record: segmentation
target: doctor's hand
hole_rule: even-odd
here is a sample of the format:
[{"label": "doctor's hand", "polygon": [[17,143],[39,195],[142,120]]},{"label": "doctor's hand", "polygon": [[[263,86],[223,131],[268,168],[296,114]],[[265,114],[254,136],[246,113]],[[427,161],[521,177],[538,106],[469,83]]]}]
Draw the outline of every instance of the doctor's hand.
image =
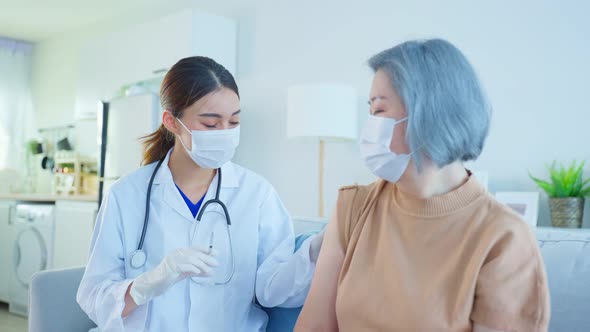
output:
[{"label": "doctor's hand", "polygon": [[323,230],[312,237],[310,247],[310,258],[312,262],[317,262],[322,244],[323,242],[324,234],[325,230]]},{"label": "doctor's hand", "polygon": [[145,304],[153,298],[160,295],[176,283],[188,277],[205,277],[210,276],[214,268],[218,266],[218,261],[214,258],[217,254],[214,248],[211,252],[207,249],[197,247],[177,249],[168,254],[157,267],[138,276],[133,282],[129,291],[131,296],[137,305]]}]

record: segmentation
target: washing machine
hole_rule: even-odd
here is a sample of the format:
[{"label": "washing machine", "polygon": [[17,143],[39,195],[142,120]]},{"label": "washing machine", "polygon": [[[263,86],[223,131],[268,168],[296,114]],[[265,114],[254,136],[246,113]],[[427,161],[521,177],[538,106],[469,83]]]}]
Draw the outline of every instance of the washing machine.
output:
[{"label": "washing machine", "polygon": [[12,274],[10,279],[9,302],[9,312],[25,316],[28,314],[29,294],[29,287],[32,275],[36,272],[52,268],[53,258],[53,245],[55,217],[55,204],[21,204],[16,205],[13,227],[14,248],[11,269]]}]

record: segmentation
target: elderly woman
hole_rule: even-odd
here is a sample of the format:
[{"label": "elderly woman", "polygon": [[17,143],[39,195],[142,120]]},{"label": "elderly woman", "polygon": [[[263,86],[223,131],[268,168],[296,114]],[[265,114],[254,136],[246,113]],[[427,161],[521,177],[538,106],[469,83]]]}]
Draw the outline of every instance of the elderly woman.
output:
[{"label": "elderly woman", "polygon": [[410,41],[384,51],[371,58],[369,63],[375,74],[371,90],[369,118],[361,136],[361,153],[368,168],[381,179],[367,186],[351,186],[340,189],[336,210],[328,227],[309,295],[296,327],[299,331],[546,331],[549,318],[549,297],[543,261],[532,232],[520,217],[493,199],[464,166],[463,162],[476,159],[481,153],[489,129],[490,113],[474,70],[461,52],[447,41],[438,40]]}]

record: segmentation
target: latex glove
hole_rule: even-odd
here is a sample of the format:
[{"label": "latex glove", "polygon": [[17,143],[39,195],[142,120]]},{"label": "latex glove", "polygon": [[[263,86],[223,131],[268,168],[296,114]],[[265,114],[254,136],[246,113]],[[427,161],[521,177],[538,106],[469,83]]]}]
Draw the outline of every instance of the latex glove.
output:
[{"label": "latex glove", "polygon": [[209,249],[195,247],[177,249],[168,254],[157,267],[138,276],[133,282],[129,293],[137,305],[143,305],[155,297],[160,295],[172,286],[179,281],[188,277],[206,277],[211,275],[213,268],[218,266],[218,262],[214,257],[217,252],[213,249],[209,254]]},{"label": "latex glove", "polygon": [[310,245],[310,258],[312,262],[317,262],[322,244],[323,242],[324,234],[325,230],[323,230],[312,237]]}]

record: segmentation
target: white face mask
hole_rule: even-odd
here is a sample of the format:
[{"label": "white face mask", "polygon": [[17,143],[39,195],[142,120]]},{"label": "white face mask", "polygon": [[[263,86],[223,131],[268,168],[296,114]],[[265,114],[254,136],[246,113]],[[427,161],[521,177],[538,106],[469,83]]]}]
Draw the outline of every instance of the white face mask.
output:
[{"label": "white face mask", "polygon": [[178,119],[177,119],[182,126],[192,135],[192,150],[188,149],[180,137],[179,138],[181,143],[193,161],[200,167],[210,169],[215,169],[219,168],[233,158],[236,149],[239,144],[240,136],[240,127],[224,130],[190,130]]},{"label": "white face mask", "polygon": [[366,165],[373,174],[390,182],[396,183],[401,177],[407,168],[412,154],[399,154],[392,152],[390,148],[395,126],[400,123],[407,121],[407,117],[400,120],[369,115],[369,119],[362,131],[360,139],[360,149],[362,157]]}]

